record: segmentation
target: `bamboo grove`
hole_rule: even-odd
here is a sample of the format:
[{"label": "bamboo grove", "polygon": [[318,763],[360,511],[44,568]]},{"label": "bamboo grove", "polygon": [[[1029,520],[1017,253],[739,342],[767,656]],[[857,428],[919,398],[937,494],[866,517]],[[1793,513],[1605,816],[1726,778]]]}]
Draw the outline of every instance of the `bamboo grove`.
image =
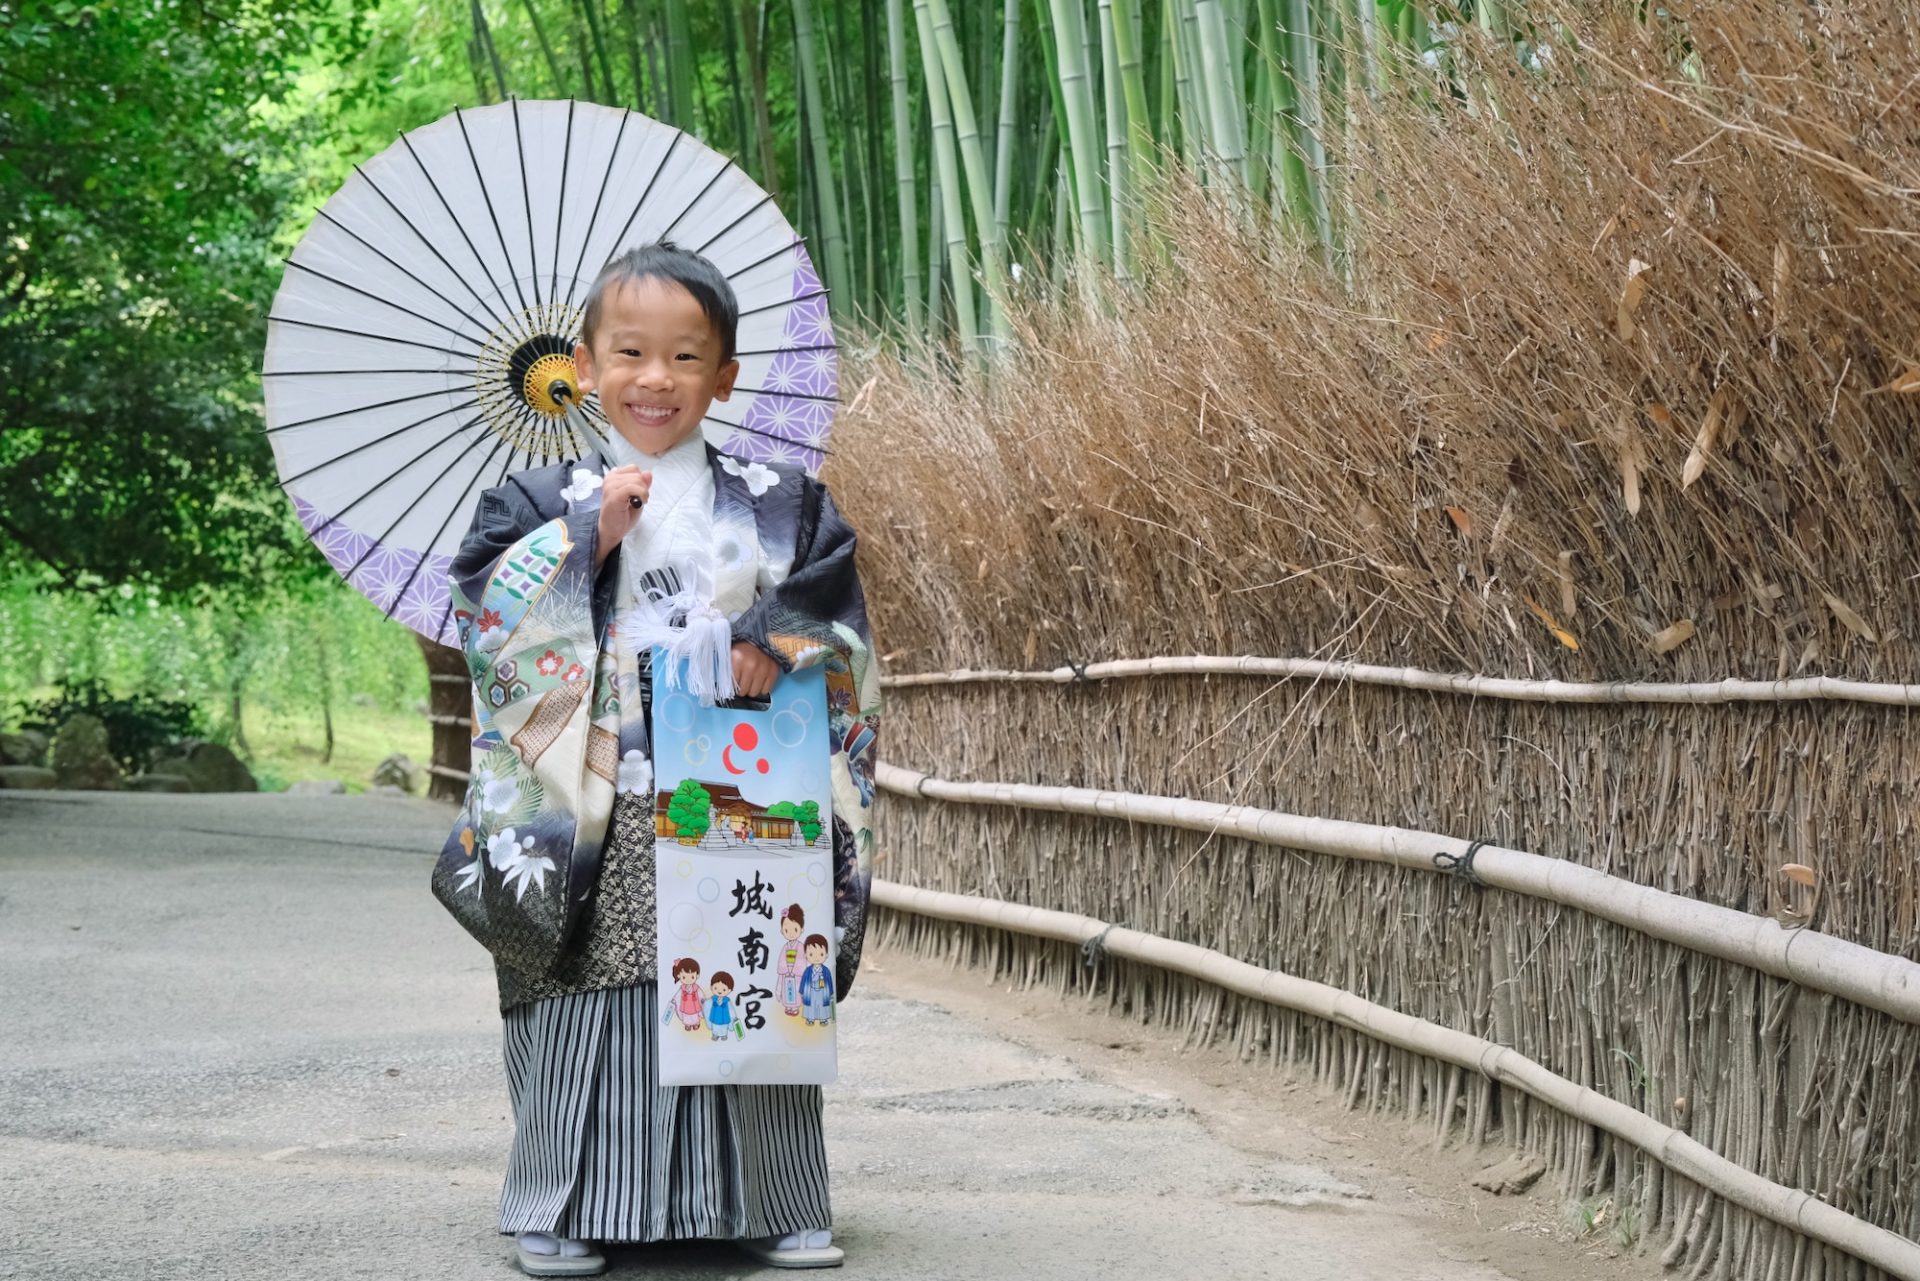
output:
[{"label": "bamboo grove", "polygon": [[1422,66],[1467,21],[1513,40],[1518,35],[1500,4],[1428,12],[1401,0],[640,0],[470,0],[464,51],[474,90],[485,102],[507,97],[570,96],[631,107],[690,130],[736,158],[807,234],[841,317],[909,336],[954,334],[967,347],[1007,334],[1008,293],[1062,280],[1072,260],[1127,280],[1154,249],[1147,194],[1169,162],[1235,197],[1336,260],[1339,198],[1332,189],[1346,94],[1378,94],[1400,68]]}]

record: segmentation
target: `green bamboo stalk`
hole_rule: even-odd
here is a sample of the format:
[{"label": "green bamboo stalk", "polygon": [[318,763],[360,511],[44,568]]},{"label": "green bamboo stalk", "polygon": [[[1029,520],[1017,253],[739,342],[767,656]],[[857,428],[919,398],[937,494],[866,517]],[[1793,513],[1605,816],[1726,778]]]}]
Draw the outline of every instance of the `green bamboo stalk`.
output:
[{"label": "green bamboo stalk", "polygon": [[1163,146],[1173,149],[1178,141],[1176,134],[1178,126],[1177,116],[1179,101],[1176,84],[1178,63],[1177,52],[1173,45],[1173,29],[1170,0],[1163,0],[1159,7],[1162,14],[1159,37],[1156,42],[1158,70],[1159,110],[1156,139]]},{"label": "green bamboo stalk", "polygon": [[930,201],[929,234],[926,259],[928,263],[926,306],[929,331],[939,326],[942,317],[940,285],[945,275],[932,265],[939,261],[945,241],[944,195],[937,177],[931,182],[929,191]]},{"label": "green bamboo stalk", "polygon": [[916,11],[927,10],[943,72],[943,85],[953,121],[980,247],[980,259],[986,298],[984,305],[986,326],[997,345],[1009,336],[1005,320],[1004,258],[993,206],[994,195],[969,88],[964,75],[965,68],[947,0],[915,0]]},{"label": "green bamboo stalk", "polygon": [[502,63],[492,38],[488,23],[479,0],[471,0],[471,17],[475,38],[490,64],[498,90],[498,100],[504,101],[510,96]]},{"label": "green bamboo stalk", "polygon": [[1331,267],[1333,250],[1332,234],[1325,189],[1326,166],[1322,127],[1319,49],[1311,0],[1284,0],[1296,118],[1305,169],[1305,194],[1313,229],[1321,244],[1323,259]]},{"label": "green bamboo stalk", "polygon": [[876,319],[893,310],[892,286],[894,249],[898,242],[886,205],[887,177],[885,170],[888,156],[886,114],[881,99],[885,68],[882,40],[884,29],[876,0],[861,0],[860,30],[862,103],[861,132],[866,168],[865,191],[869,199],[861,235],[865,250],[866,268],[864,273],[869,311]]},{"label": "green bamboo stalk", "polygon": [[1117,21],[1115,32],[1116,52],[1124,106],[1128,123],[1127,135],[1132,171],[1136,184],[1155,165],[1155,153],[1142,58],[1140,37],[1141,23],[1139,0],[1111,0]]},{"label": "green bamboo stalk", "polygon": [[579,0],[579,7],[584,13],[597,63],[599,67],[601,80],[606,92],[605,102],[617,103],[618,97],[602,31],[602,26],[599,11],[599,0]]},{"label": "green bamboo stalk", "polygon": [[1071,177],[1072,155],[1068,135],[1066,104],[1060,81],[1056,39],[1050,17],[1050,0],[1035,0],[1037,15],[1036,31],[1040,39],[1046,74],[1044,78],[1051,110],[1050,118]]},{"label": "green bamboo stalk", "polygon": [[720,6],[726,67],[735,139],[736,153],[751,163],[756,151],[750,135],[749,116],[745,106],[746,94],[738,59],[738,44],[732,0],[722,0]]},{"label": "green bamboo stalk", "polygon": [[1244,111],[1236,97],[1237,60],[1232,56],[1220,0],[1193,0],[1194,27],[1213,151],[1220,163],[1237,173],[1243,183],[1248,181],[1243,127]]},{"label": "green bamboo stalk", "polygon": [[904,0],[887,0],[886,15],[896,181],[898,196],[903,295],[907,334],[916,341],[924,335],[925,325],[921,293],[921,262],[917,228],[916,155],[909,101],[905,45]]},{"label": "green bamboo stalk", "polygon": [[[872,226],[872,204],[864,155],[865,133],[858,127],[851,106],[851,94],[847,86],[848,43],[842,18],[844,3],[829,3],[824,8],[829,37],[824,44],[827,82],[832,95],[832,120],[837,123],[841,150],[837,189],[843,228],[851,229],[857,225]],[[849,311],[871,311],[871,302],[867,292],[868,275],[856,269],[845,286]],[[849,258],[849,266],[864,265],[864,259]],[[870,246],[872,237],[861,237]]]},{"label": "green bamboo stalk", "polygon": [[1101,188],[1092,86],[1085,62],[1086,26],[1079,0],[1050,0],[1059,66],[1059,79],[1066,111],[1069,146],[1072,155],[1075,200],[1085,253],[1103,264],[1110,261]]},{"label": "green bamboo stalk", "polygon": [[[1255,208],[1263,207],[1267,200],[1269,182],[1273,177],[1271,164],[1273,120],[1273,71],[1270,61],[1270,45],[1269,30],[1261,15],[1269,8],[1269,0],[1260,0],[1256,22],[1252,96],[1248,119],[1247,153],[1250,195]],[[1371,4],[1374,0],[1356,0],[1357,4]]]},{"label": "green bamboo stalk", "polygon": [[1036,163],[1030,186],[1031,193],[1028,211],[1023,223],[1025,236],[1030,244],[1038,244],[1043,230],[1053,211],[1055,182],[1055,170],[1059,167],[1061,154],[1058,133],[1050,125],[1038,132],[1038,142],[1034,149]]},{"label": "green bamboo stalk", "polygon": [[1014,146],[1018,115],[1018,82],[1020,0],[1006,0],[1003,26],[1001,80],[998,108],[997,144],[995,154],[994,219],[998,237],[1003,246],[1009,243],[1013,171]]},{"label": "green bamboo stalk", "polygon": [[1107,161],[1109,228],[1115,273],[1121,280],[1131,277],[1130,237],[1128,223],[1132,201],[1130,158],[1127,145],[1128,115],[1120,83],[1116,25],[1111,0],[1096,0],[1100,38]]},{"label": "green bamboo stalk", "polygon": [[[836,194],[836,185],[826,129],[824,105],[815,59],[812,0],[792,0],[796,44],[812,165],[811,176],[820,218],[828,288],[838,291],[850,289],[851,275]],[[846,303],[837,293],[829,295],[829,304],[838,319]],[[691,90],[690,74],[674,76],[676,98],[683,86]],[[685,16],[683,0],[668,0],[669,8],[679,7],[683,23]]]},{"label": "green bamboo stalk", "polygon": [[978,354],[979,340],[970,267],[951,104],[931,13],[925,0],[916,0],[915,12],[926,94],[931,119],[934,157],[938,176],[939,212],[946,242],[950,291],[962,347],[966,352]]},{"label": "green bamboo stalk", "polygon": [[[664,0],[666,27],[666,56],[672,124],[690,131],[694,128],[694,80],[696,75],[697,53],[691,39],[686,0]],[[800,7],[801,0],[796,0],[796,9]]]},{"label": "green bamboo stalk", "polygon": [[741,0],[743,7],[740,26],[752,88],[750,99],[753,111],[754,131],[759,149],[759,185],[778,199],[780,190],[778,162],[774,147],[775,141],[770,119],[768,79],[761,15],[755,13],[756,0]]},{"label": "green bamboo stalk", "polygon": [[1210,112],[1205,108],[1196,72],[1198,61],[1194,46],[1196,37],[1190,21],[1192,0],[1166,0],[1165,11],[1170,56],[1175,66],[1176,112],[1180,128],[1182,157],[1196,177],[1201,171],[1203,157],[1211,145],[1209,122]]},{"label": "green bamboo stalk", "polygon": [[1382,45],[1383,39],[1376,0],[1353,0],[1354,14],[1354,25],[1360,37],[1363,72],[1362,84],[1369,97],[1377,97],[1382,84]]},{"label": "green bamboo stalk", "polygon": [[622,0],[622,14],[625,20],[628,52],[634,95],[633,101],[635,109],[647,114],[652,114],[643,73],[645,64],[641,50],[640,33],[640,20],[635,0]]},{"label": "green bamboo stalk", "polygon": [[560,96],[567,92],[568,87],[561,73],[558,61],[533,0],[522,0],[523,8],[527,15],[551,78],[554,96]]}]

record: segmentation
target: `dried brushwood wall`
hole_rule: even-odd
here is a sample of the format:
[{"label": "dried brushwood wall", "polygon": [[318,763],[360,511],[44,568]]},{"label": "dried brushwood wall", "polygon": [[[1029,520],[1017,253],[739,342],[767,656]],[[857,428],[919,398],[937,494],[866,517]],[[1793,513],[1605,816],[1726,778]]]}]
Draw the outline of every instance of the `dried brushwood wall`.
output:
[{"label": "dried brushwood wall", "polygon": [[[1345,104],[1347,278],[1333,282],[1289,236],[1174,183],[1161,195],[1164,265],[1136,286],[1026,301],[1015,348],[986,378],[941,378],[889,354],[870,357],[836,448],[883,465],[827,473],[856,524],[877,630],[893,671],[1053,666],[1064,661],[1204,652],[1304,656],[1570,680],[1693,680],[1817,673],[1880,680],[1920,679],[1920,153],[1920,23],[1905,0],[1645,7],[1575,0],[1532,33],[1555,50],[1532,70],[1468,32],[1432,75],[1403,67],[1378,101]],[[1920,768],[1906,711],[1855,704],[1565,707],[1248,678],[1150,678],[1062,688],[983,685],[894,690],[887,755],[941,777],[1085,784],[1439,830],[1576,860],[1646,884],[1753,912],[1811,908],[1815,928],[1920,960],[1911,786]],[[1384,1004],[1497,1040],[1872,1222],[1920,1238],[1920,1029],[1573,913],[1440,878],[1151,828],[885,797],[880,874],[915,884],[1086,912],[1348,988]],[[1351,1094],[1548,1152],[1573,1192],[1610,1196],[1634,1227],[1704,1276],[1848,1276],[1844,1262],[1728,1207],[1571,1122],[1354,1037],[1165,978],[1121,973],[1111,990],[1127,1009],[1312,1066]],[[899,936],[1080,982],[1050,950],[897,920]],[[1816,894],[1789,903],[1779,866],[1815,868]]]}]

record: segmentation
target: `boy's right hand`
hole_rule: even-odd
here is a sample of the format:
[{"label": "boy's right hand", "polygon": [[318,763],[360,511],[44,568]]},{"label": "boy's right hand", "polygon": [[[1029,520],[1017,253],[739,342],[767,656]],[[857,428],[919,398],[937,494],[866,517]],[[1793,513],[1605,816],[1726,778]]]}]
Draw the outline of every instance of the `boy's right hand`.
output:
[{"label": "boy's right hand", "polygon": [[652,473],[633,465],[625,465],[606,472],[602,487],[598,526],[596,570],[638,522],[642,510],[630,500],[636,497],[644,504],[650,494]]}]

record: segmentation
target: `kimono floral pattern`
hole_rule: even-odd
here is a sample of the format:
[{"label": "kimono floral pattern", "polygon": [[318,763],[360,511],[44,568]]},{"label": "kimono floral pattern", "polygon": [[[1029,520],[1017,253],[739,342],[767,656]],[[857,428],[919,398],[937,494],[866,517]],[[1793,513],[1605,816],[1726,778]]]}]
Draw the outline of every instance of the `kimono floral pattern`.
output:
[{"label": "kimono floral pattern", "polygon": [[[433,892],[463,926],[492,952],[500,975],[503,1007],[538,982],[567,984],[569,944],[599,881],[617,796],[649,812],[655,777],[649,734],[631,663],[622,664],[611,626],[625,573],[597,573],[598,497],[607,464],[597,458],[521,472],[484,494],[451,572],[454,614],[473,682],[477,737],[466,805],[434,868]],[[820,664],[828,674],[836,926],[841,930],[835,993],[847,992],[862,949],[873,852],[872,779],[881,704],[879,674],[853,559],[855,537],[820,483],[789,465],[742,461],[710,449],[716,560],[754,585],[751,603],[730,617],[732,639],[759,647],[788,672]]]}]

